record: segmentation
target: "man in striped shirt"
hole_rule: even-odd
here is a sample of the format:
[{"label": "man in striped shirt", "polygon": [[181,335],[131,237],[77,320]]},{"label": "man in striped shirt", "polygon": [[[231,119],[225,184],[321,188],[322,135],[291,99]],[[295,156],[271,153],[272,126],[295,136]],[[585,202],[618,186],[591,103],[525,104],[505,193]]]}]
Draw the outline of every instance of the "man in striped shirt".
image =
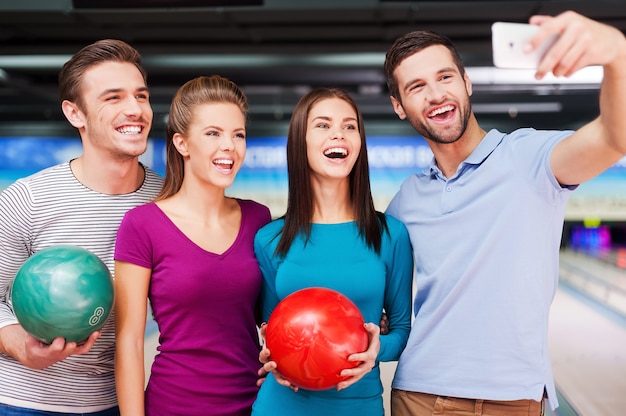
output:
[{"label": "man in striped shirt", "polygon": [[64,65],[59,76],[60,97],[63,113],[80,135],[83,151],[79,157],[17,181],[0,194],[0,415],[43,415],[62,414],[118,415],[114,376],[114,322],[111,316],[101,331],[94,333],[82,346],[57,337],[51,344],[45,345],[26,333],[16,320],[8,298],[8,292],[17,271],[29,256],[47,247],[60,244],[80,246],[99,256],[113,273],[113,254],[117,230],[124,213],[129,209],[153,199],[161,188],[161,177],[139,162],[139,156],[145,152],[153,115],[149,100],[146,78],[139,53],[126,43],[115,40],[103,40],[83,48]]}]

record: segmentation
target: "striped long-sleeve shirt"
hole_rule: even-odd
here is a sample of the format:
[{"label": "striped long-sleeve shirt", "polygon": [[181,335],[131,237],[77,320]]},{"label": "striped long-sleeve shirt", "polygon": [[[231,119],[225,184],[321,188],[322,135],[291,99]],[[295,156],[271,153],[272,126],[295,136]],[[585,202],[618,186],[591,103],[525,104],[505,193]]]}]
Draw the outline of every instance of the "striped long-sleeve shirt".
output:
[{"label": "striped long-sleeve shirt", "polygon": [[[60,244],[80,246],[94,253],[113,271],[113,258],[116,234],[123,215],[130,209],[153,199],[160,189],[162,180],[154,171],[145,167],[145,181],[138,190],[129,194],[115,195],[101,194],[86,187],[75,178],[68,163],[63,163],[17,181],[0,193],[0,328],[17,322],[7,298],[11,284],[19,268],[29,256],[47,247]],[[0,403],[48,411],[75,413],[100,411],[116,405],[116,397],[114,375],[114,322],[111,316],[102,330],[102,334],[88,354],[74,355],[43,370],[32,370],[10,357],[0,353]]]}]

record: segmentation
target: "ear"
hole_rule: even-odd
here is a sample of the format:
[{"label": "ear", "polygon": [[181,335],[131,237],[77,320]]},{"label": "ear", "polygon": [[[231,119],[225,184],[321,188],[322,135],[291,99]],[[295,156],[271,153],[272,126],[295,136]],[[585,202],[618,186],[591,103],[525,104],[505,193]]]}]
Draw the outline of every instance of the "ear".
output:
[{"label": "ear", "polygon": [[62,110],[65,116],[72,126],[78,129],[82,128],[86,125],[84,113],[80,109],[76,104],[65,99],[62,103]]},{"label": "ear", "polygon": [[402,106],[401,102],[394,97],[390,95],[390,99],[395,112],[401,120],[407,119],[406,118],[406,114]]},{"label": "ear", "polygon": [[185,138],[179,133],[175,133],[173,136],[172,140],[173,144],[179,153],[184,157],[188,156],[189,154],[187,147],[187,142]]},{"label": "ear", "polygon": [[464,80],[466,88],[466,90],[468,94],[468,96],[471,96],[473,92],[473,88],[472,83],[466,71],[464,75]]}]

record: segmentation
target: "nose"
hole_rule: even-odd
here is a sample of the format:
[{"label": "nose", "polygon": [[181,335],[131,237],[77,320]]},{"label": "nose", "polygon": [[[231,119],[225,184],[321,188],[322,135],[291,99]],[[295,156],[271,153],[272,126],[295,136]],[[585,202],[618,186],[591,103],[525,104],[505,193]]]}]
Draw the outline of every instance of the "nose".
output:
[{"label": "nose", "polygon": [[334,127],[330,130],[331,140],[341,140],[345,138],[344,131],[344,129],[340,126],[336,126],[338,127]]},{"label": "nose", "polygon": [[426,99],[429,101],[434,102],[439,102],[446,98],[446,92],[445,88],[444,88],[438,84],[434,83],[436,84],[431,84],[427,89]]},{"label": "nose", "polygon": [[127,116],[139,116],[143,112],[143,108],[141,104],[136,97],[132,96],[130,96],[127,101],[124,111],[125,112]]},{"label": "nose", "polygon": [[234,148],[234,142],[233,138],[227,135],[224,135],[220,141],[220,149],[224,151],[232,151]]}]

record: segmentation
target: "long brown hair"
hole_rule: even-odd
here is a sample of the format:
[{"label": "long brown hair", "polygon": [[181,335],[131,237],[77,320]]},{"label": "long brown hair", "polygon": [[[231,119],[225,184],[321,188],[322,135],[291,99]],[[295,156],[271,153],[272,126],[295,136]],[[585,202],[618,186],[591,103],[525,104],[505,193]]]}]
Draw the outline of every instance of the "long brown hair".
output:
[{"label": "long brown hair", "polygon": [[232,103],[239,107],[243,114],[247,116],[248,106],[247,98],[241,89],[233,82],[226,78],[216,75],[211,76],[200,76],[185,83],[176,93],[172,101],[166,126],[166,163],[164,183],[160,193],[155,200],[161,200],[173,195],[180,190],[184,176],[184,159],[173,144],[173,137],[176,132],[187,137],[192,120],[195,108],[200,105],[212,103]]},{"label": "long brown hair", "polygon": [[365,132],[363,119],[355,101],[348,93],[343,90],[335,88],[317,88],[302,97],[296,105],[292,114],[288,132],[287,147],[288,187],[288,201],[287,208],[284,218],[284,224],[276,250],[276,254],[282,258],[286,255],[293,241],[299,233],[303,233],[307,241],[310,237],[311,223],[313,215],[313,192],[310,177],[311,170],[308,161],[306,141],[307,121],[311,108],[320,101],[333,98],[337,98],[345,101],[353,108],[357,116],[359,132],[361,137],[361,146],[359,155],[352,170],[349,175],[350,193],[350,198],[360,233],[369,247],[380,253],[382,233],[387,227],[384,215],[376,211],[371,194]]}]

